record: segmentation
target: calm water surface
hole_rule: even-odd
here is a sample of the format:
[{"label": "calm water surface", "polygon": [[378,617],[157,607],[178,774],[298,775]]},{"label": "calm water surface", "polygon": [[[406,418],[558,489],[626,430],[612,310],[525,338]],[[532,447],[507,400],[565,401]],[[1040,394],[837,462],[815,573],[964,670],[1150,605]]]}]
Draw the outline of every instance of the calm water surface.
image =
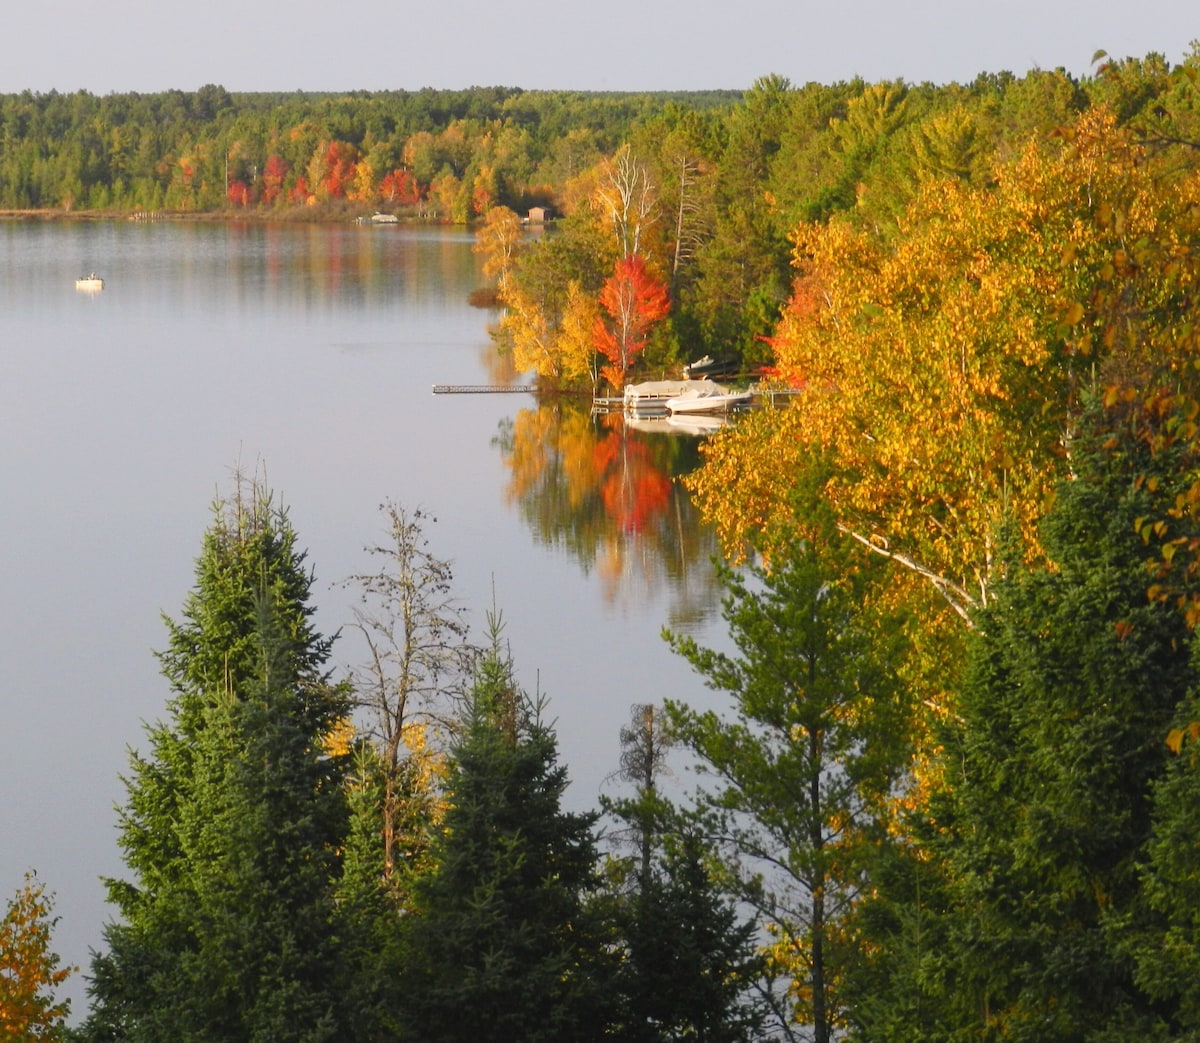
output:
[{"label": "calm water surface", "polygon": [[[142,722],[161,716],[168,693],[152,652],[165,644],[160,613],[179,613],[214,497],[228,489],[231,469],[260,470],[288,508],[316,573],[320,626],[332,633],[349,618],[350,597],[338,581],[371,565],[361,547],[384,536],[379,504],[390,499],[437,516],[428,533],[434,552],[455,561],[457,590],[479,631],[494,593],[522,680],[548,694],[577,807],[592,807],[618,759],[618,732],[633,702],[709,698],[704,686],[659,638],[664,624],[719,643],[710,560],[716,546],[672,477],[696,464],[695,439],[635,430],[566,403],[539,406],[528,394],[433,396],[434,383],[497,383],[505,378],[485,329],[489,315],[466,304],[467,293],[482,283],[468,233],[441,230],[170,224],[0,223],[0,504],[0,899],[10,896],[32,867],[58,895],[57,947],[66,961],[85,966],[108,913],[97,877],[122,874],[113,815],[128,746],[143,746]],[[99,295],[76,293],[74,278],[94,271],[106,280]],[[85,1003],[75,982],[76,1016]]]}]

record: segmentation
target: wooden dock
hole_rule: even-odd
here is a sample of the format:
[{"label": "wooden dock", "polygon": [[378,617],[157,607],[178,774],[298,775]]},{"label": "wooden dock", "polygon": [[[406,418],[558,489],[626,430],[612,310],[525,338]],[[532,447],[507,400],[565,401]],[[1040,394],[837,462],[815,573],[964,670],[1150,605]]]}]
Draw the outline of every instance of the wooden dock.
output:
[{"label": "wooden dock", "polygon": [[483,394],[506,393],[535,393],[537,389],[536,385],[469,385],[435,384],[432,389],[434,394]]}]

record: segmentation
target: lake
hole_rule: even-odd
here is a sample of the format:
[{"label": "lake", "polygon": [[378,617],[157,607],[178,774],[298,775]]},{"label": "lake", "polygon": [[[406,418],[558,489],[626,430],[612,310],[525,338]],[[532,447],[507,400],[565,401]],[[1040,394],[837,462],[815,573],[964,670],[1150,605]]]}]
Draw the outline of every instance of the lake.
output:
[{"label": "lake", "polygon": [[[319,626],[329,634],[349,621],[352,596],[340,581],[373,565],[362,547],[385,538],[380,503],[391,500],[437,517],[426,531],[433,553],[455,562],[456,589],[479,636],[494,596],[523,685],[547,694],[576,808],[593,807],[619,760],[618,734],[635,702],[710,698],[702,682],[660,639],[664,624],[720,644],[711,557],[717,545],[674,478],[696,465],[698,441],[653,422],[641,430],[617,417],[591,416],[590,402],[539,402],[529,393],[433,395],[433,384],[495,384],[510,380],[486,331],[493,314],[469,306],[467,295],[483,283],[469,233],[462,230],[241,224],[0,222],[0,577],[0,663],[3,669],[0,740],[0,892],[7,902],[31,867],[57,895],[56,950],[85,970],[109,912],[98,877],[123,874],[114,828],[128,746],[144,747],[142,723],[160,717],[169,694],[153,653],[166,644],[161,614],[179,614],[214,499],[230,488],[234,469],[262,475],[287,507],[316,575]],[[74,279],[93,271],[106,281],[99,293],[76,292]],[[338,643],[339,669],[351,665],[352,645]],[[67,991],[83,1014],[82,981]]]}]

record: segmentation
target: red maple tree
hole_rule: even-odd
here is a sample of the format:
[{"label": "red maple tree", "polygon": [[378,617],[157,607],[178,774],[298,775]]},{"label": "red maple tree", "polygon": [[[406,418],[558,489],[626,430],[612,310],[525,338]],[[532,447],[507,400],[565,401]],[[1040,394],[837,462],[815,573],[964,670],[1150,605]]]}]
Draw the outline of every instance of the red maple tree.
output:
[{"label": "red maple tree", "polygon": [[272,154],[267,159],[263,169],[262,182],[262,201],[268,205],[274,205],[279,197],[288,172],[288,165],[278,154]]},{"label": "red maple tree", "polygon": [[600,294],[600,303],[606,314],[597,319],[592,333],[596,349],[610,361],[601,368],[601,375],[615,388],[621,388],[636,357],[645,349],[650,329],[669,314],[670,300],[666,284],[647,270],[644,259],[639,255],[631,254],[617,262],[614,272],[607,280]]},{"label": "red maple tree", "polygon": [[326,194],[331,198],[343,198],[346,194],[346,190],[355,177],[357,166],[354,157],[354,148],[340,141],[330,141],[326,149],[323,158],[323,171],[322,186]]},{"label": "red maple tree", "polygon": [[245,208],[249,205],[251,194],[249,186],[243,181],[239,179],[229,184],[227,191],[227,199],[231,204]]},{"label": "red maple tree", "polygon": [[379,187],[379,192],[381,199],[389,203],[400,204],[417,204],[420,200],[421,194],[420,187],[412,173],[406,169],[398,168],[384,176]]}]

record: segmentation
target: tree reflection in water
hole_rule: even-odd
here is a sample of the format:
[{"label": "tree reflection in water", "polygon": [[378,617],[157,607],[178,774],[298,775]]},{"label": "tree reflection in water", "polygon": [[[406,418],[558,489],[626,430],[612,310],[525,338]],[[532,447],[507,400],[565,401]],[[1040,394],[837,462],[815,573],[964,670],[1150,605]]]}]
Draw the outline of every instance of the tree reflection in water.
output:
[{"label": "tree reflection in water", "polygon": [[586,403],[559,398],[519,411],[502,425],[495,442],[510,473],[505,502],[515,505],[539,543],[562,548],[578,561],[586,575],[596,570],[609,604],[663,590],[669,595],[669,625],[682,629],[702,622],[715,612],[720,601],[712,561],[719,548],[713,531],[704,525],[678,478],[698,466],[698,439],[672,434],[664,422],[661,433],[632,429],[621,414],[592,415]]}]

